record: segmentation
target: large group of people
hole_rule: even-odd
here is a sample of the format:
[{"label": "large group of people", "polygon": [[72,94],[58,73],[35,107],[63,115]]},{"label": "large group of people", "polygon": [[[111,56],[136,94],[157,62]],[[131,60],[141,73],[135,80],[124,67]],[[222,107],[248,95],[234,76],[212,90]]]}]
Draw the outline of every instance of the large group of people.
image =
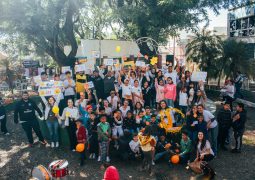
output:
[{"label": "large group of people", "polygon": [[[132,160],[141,161],[144,169],[148,164],[149,169],[160,161],[169,162],[170,156],[179,155],[181,163],[185,164],[189,162],[201,160],[210,161],[217,155],[219,148],[227,150],[226,144],[230,140],[232,135],[230,129],[233,128],[236,145],[230,152],[241,153],[242,139],[246,117],[246,112],[243,104],[239,103],[234,111],[232,105],[232,99],[227,96],[233,96],[232,89],[228,85],[224,104],[215,117],[206,107],[207,98],[203,82],[192,82],[191,77],[192,72],[185,70],[185,67],[179,66],[174,67],[169,65],[165,68],[159,69],[155,66],[139,67],[123,67],[118,70],[110,70],[102,65],[91,74],[79,72],[72,78],[72,73],[68,71],[63,74],[55,74],[54,81],[63,81],[63,90],[59,95],[47,97],[41,96],[43,109],[38,108],[37,104],[29,98],[27,92],[23,92],[22,99],[16,106],[14,114],[14,122],[22,125],[28,139],[29,146],[33,146],[32,128],[38,137],[41,144],[49,144],[53,148],[61,147],[58,128],[65,128],[68,132],[71,151],[75,151],[76,145],[81,143],[86,144],[85,149],[80,154],[80,166],[85,164],[85,154],[89,154],[89,159],[96,159],[101,162],[102,167],[109,162],[113,151],[123,161]],[[50,134],[48,143],[41,133],[40,127],[35,115],[35,111],[45,119]],[[42,81],[49,81],[46,74],[41,74]],[[94,87],[90,88],[84,84],[88,82],[93,82]],[[5,117],[0,110],[0,119]],[[6,129],[1,130],[6,133]],[[54,110],[58,107],[59,111]]]}]

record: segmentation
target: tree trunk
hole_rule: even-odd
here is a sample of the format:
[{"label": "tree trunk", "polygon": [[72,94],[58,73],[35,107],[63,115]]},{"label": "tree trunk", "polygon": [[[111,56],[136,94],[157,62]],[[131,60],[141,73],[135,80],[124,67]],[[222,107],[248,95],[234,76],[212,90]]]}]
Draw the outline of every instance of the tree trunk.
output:
[{"label": "tree trunk", "polygon": [[158,55],[157,54],[158,47],[156,47],[156,49],[151,50],[147,43],[145,42],[141,42],[143,43],[138,44],[140,51],[141,54],[149,56],[150,57]]}]

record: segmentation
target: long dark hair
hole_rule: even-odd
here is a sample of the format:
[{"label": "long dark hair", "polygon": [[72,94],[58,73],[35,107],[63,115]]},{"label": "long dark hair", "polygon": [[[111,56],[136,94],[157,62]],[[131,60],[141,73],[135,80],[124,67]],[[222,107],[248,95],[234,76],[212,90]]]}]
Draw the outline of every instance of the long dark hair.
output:
[{"label": "long dark hair", "polygon": [[168,107],[167,102],[165,100],[161,100],[159,103],[159,109],[158,107],[159,111],[162,110],[161,105],[161,104],[163,101],[166,105],[166,110]]},{"label": "long dark hair", "polygon": [[[200,150],[202,151],[206,144],[206,139],[204,133],[201,131],[199,131],[198,134],[201,133],[203,133],[203,138],[201,143]],[[196,144],[196,148],[199,142],[199,138],[198,137]]]}]

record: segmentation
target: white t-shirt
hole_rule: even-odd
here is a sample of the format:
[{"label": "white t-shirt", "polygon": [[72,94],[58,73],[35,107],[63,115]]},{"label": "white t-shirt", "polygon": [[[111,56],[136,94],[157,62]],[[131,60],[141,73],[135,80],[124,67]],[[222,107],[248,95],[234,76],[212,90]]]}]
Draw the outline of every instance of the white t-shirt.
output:
[{"label": "white t-shirt", "polygon": [[[83,109],[85,110],[87,105],[88,99],[83,99],[83,100],[80,104]],[[75,106],[78,107],[79,105],[79,100],[80,102],[79,98],[77,101],[76,99]]]},{"label": "white t-shirt", "polygon": [[139,152],[139,149],[140,145],[139,141],[135,142],[136,141],[132,140],[129,142],[130,149],[135,153]]},{"label": "white t-shirt", "polygon": [[[204,121],[208,123],[211,119],[215,118],[215,117],[211,112],[207,110],[203,110],[203,113]],[[209,128],[215,128],[218,124],[216,119],[211,123]]]},{"label": "white t-shirt", "polygon": [[179,95],[179,105],[182,106],[187,106],[188,104],[187,103],[188,97],[187,93],[180,92]]},{"label": "white t-shirt", "polygon": [[176,84],[177,78],[177,73],[174,71],[170,73],[169,72],[165,73],[164,76],[166,78],[171,77],[173,81],[173,84]]},{"label": "white t-shirt", "polygon": [[64,95],[65,96],[75,95],[75,90],[74,92],[75,84],[74,80],[70,79],[71,83],[71,86],[73,87],[68,87],[69,83],[69,80],[65,79],[67,80],[64,80],[64,88],[65,86]]},{"label": "white t-shirt", "polygon": [[125,110],[123,106],[121,106],[119,110],[122,112],[122,117],[125,118],[127,114],[127,110],[128,112],[130,110],[130,106],[127,106],[127,108]]},{"label": "white t-shirt", "polygon": [[227,85],[226,88],[226,94],[231,97],[234,98],[235,87],[232,85]]},{"label": "white t-shirt", "polygon": [[214,155],[214,153],[212,149],[209,141],[207,140],[206,139],[206,143],[203,149],[201,150],[200,146],[201,148],[201,142],[198,143],[197,148],[198,152],[200,155],[204,155],[207,151],[209,148],[210,150],[210,154]]},{"label": "white t-shirt", "polygon": [[139,95],[140,95],[142,91],[140,87],[137,87],[133,86],[131,90],[131,92],[136,94]]},{"label": "white t-shirt", "polygon": [[132,86],[130,85],[127,86],[123,84],[121,85],[122,89],[122,96],[124,99],[126,95],[129,96],[131,96],[131,92]]},{"label": "white t-shirt", "polygon": [[118,106],[118,97],[116,96],[114,96],[112,100],[111,96],[110,96],[108,97],[107,98],[108,102],[111,103],[112,107],[112,111],[116,110]]}]

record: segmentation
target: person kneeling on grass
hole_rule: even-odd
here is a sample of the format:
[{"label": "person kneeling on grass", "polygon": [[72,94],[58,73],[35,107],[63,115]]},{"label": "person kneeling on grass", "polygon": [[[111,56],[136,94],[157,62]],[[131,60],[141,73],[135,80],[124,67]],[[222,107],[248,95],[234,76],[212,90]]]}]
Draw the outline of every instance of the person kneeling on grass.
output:
[{"label": "person kneeling on grass", "polygon": [[107,157],[107,153],[109,148],[109,143],[111,139],[111,130],[110,126],[108,122],[107,121],[106,123],[107,119],[106,115],[102,115],[100,118],[100,122],[97,126],[98,137],[99,145],[100,159],[102,163],[101,168],[102,169],[104,169],[104,166],[106,162],[108,155]]},{"label": "person kneeling on grass", "polygon": [[[76,135],[77,139],[77,143],[79,144],[83,143],[81,144],[84,144],[84,148],[85,146],[86,141],[87,137],[86,136],[87,132],[86,134],[86,129],[82,123],[83,122],[82,119],[79,119],[75,121],[77,128]],[[83,166],[84,165],[84,161],[86,158],[85,152],[85,148],[84,149],[81,153],[80,151],[80,166]]]}]

